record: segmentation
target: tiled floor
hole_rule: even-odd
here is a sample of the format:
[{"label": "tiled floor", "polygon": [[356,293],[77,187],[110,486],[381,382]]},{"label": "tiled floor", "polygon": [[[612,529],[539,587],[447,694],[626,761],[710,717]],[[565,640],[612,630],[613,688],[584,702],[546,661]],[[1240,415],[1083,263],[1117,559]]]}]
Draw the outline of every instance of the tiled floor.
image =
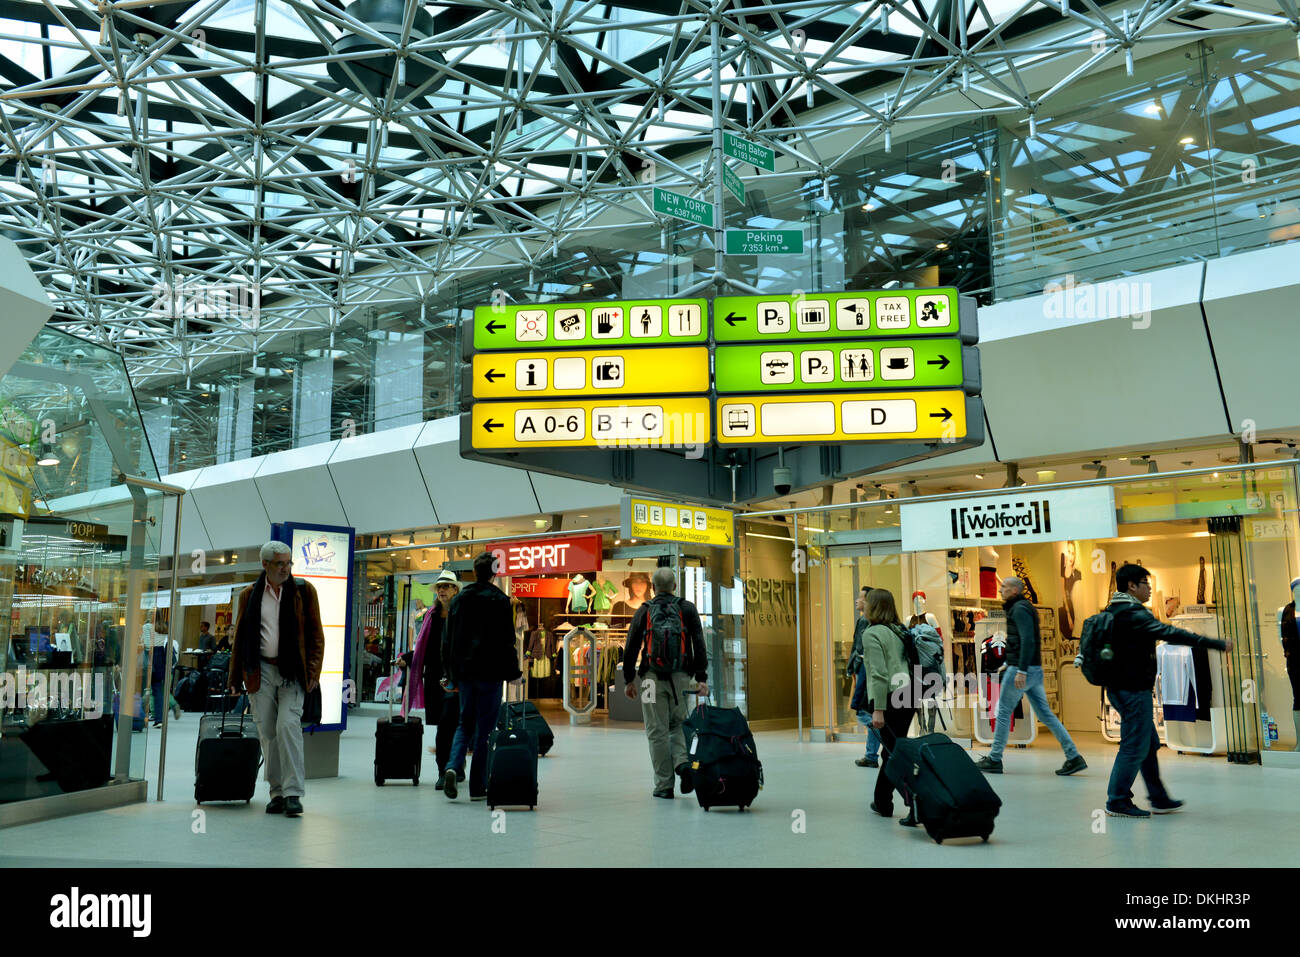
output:
[{"label": "tiled floor", "polygon": [[425,779],[417,789],[399,781],[377,789],[372,780],[373,730],[378,710],[353,714],[341,744],[342,777],[309,782],[302,819],[264,815],[265,783],[252,805],[193,805],[192,752],[197,720],[190,714],[171,726],[165,800],[0,831],[0,866],[136,865],[299,866],[467,865],[472,866],[664,865],[795,866],[1241,866],[1294,865],[1300,843],[1300,772],[1228,765],[1224,759],[1161,754],[1162,768],[1171,793],[1187,802],[1186,811],[1142,822],[1101,817],[1113,748],[1096,736],[1078,742],[1091,767],[1068,780],[1051,774],[1062,758],[1050,739],[1032,748],[1007,752],[1005,774],[989,779],[1005,803],[991,843],[951,842],[941,846],[866,811],[875,771],[855,767],[860,744],[797,744],[791,731],[756,735],[767,783],[750,812],[701,811],[694,799],[654,800],[643,731],[633,726],[571,727],[551,715],[557,744],[540,769],[541,804],[535,812],[509,811],[496,818],[483,803],[469,803],[465,789],[455,803],[434,789],[433,757],[426,754]]}]

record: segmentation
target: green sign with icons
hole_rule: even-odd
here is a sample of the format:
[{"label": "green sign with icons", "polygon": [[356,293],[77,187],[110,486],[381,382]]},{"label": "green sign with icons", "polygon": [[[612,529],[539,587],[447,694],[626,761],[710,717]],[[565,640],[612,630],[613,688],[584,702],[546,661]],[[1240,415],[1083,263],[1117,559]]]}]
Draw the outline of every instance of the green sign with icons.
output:
[{"label": "green sign with icons", "polygon": [[714,380],[717,393],[821,391],[876,389],[939,388],[978,386],[978,364],[974,347],[964,347],[958,338],[918,339],[895,343],[887,341],[827,342],[803,344],[787,342],[716,346]]},{"label": "green sign with icons", "polygon": [[675,299],[577,303],[488,305],[475,307],[472,343],[475,350],[517,349],[556,346],[563,348],[598,348],[616,345],[681,345],[706,342],[708,338],[708,302],[704,299]]},{"label": "green sign with icons", "polygon": [[719,297],[713,301],[713,335],[716,342],[877,338],[960,335],[968,344],[977,340],[973,311],[966,329],[961,322],[958,291],[954,288],[885,290],[787,295]]}]

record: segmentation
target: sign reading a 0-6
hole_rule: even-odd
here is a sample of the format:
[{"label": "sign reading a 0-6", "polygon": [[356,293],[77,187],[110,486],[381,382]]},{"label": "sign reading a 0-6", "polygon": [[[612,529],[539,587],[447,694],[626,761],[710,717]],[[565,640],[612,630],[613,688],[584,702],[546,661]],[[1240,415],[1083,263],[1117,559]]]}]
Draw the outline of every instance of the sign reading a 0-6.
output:
[{"label": "sign reading a 0-6", "polygon": [[478,306],[474,313],[473,345],[476,350],[514,349],[553,346],[568,348],[604,347],[614,345],[650,345],[698,343],[708,341],[707,302],[703,299],[601,302]]},{"label": "sign reading a 0-6", "polygon": [[920,290],[910,289],[786,295],[719,297],[713,301],[714,338],[717,342],[875,337],[887,338],[924,335],[959,336],[964,343],[972,344],[978,340],[974,300],[960,297],[955,288]]}]

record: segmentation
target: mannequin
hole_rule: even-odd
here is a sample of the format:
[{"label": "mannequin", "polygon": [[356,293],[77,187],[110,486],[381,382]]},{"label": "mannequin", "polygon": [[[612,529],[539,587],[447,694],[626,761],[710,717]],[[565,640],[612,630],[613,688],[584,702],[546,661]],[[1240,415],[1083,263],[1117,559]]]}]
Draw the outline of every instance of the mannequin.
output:
[{"label": "mannequin", "polygon": [[914,613],[907,623],[908,627],[911,628],[923,623],[927,624],[936,629],[938,633],[942,635],[936,616],[926,610],[927,597],[924,591],[915,591],[912,595]]},{"label": "mannequin", "polygon": [[569,596],[566,602],[565,614],[587,612],[593,590],[590,582],[587,581],[583,575],[578,573],[571,581],[568,587]]},{"label": "mannequin", "polygon": [[1196,596],[1195,603],[1199,605],[1214,604],[1214,597],[1212,572],[1206,565],[1205,556],[1200,556],[1198,560],[1199,565],[1197,575]]},{"label": "mannequin", "polygon": [[1000,582],[996,571],[998,558],[998,552],[990,546],[979,547],[979,570],[980,598],[997,598],[999,594]]},{"label": "mannequin", "polygon": [[1284,650],[1287,674],[1290,679],[1293,693],[1293,718],[1297,733],[1297,745],[1293,750],[1300,751],[1300,633],[1297,629],[1296,608],[1300,601],[1300,578],[1295,578],[1289,583],[1293,600],[1279,610],[1278,615],[1279,638]]}]

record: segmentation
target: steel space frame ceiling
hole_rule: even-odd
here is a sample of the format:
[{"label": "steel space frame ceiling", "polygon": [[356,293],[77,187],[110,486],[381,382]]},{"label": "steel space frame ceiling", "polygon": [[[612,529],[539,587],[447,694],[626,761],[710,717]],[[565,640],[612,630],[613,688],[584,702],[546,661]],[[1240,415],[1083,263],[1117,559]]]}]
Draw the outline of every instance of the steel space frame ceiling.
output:
[{"label": "steel space frame ceiling", "polygon": [[[401,21],[382,28],[327,0],[42,0],[0,0],[0,226],[21,244],[57,306],[56,325],[122,351],[136,380],[187,375],[219,357],[254,352],[274,334],[331,327],[358,300],[390,289],[398,277],[427,294],[449,280],[482,276],[507,261],[543,265],[568,236],[599,244],[600,218],[615,208],[621,224],[643,224],[652,245],[661,224],[651,209],[648,170],[660,185],[711,196],[715,111],[723,129],[775,146],[780,165],[815,178],[909,125],[983,114],[1018,114],[1028,121],[1083,76],[1121,64],[1138,48],[1215,34],[1300,28],[1296,0],[1260,0],[1249,7],[1176,0],[869,0],[723,0],[715,6],[696,0],[496,0],[423,6],[390,0]],[[1058,72],[1049,89],[1025,76],[1047,64]],[[366,93],[365,68],[388,77]],[[417,13],[433,17],[429,36],[419,36]]]}]

